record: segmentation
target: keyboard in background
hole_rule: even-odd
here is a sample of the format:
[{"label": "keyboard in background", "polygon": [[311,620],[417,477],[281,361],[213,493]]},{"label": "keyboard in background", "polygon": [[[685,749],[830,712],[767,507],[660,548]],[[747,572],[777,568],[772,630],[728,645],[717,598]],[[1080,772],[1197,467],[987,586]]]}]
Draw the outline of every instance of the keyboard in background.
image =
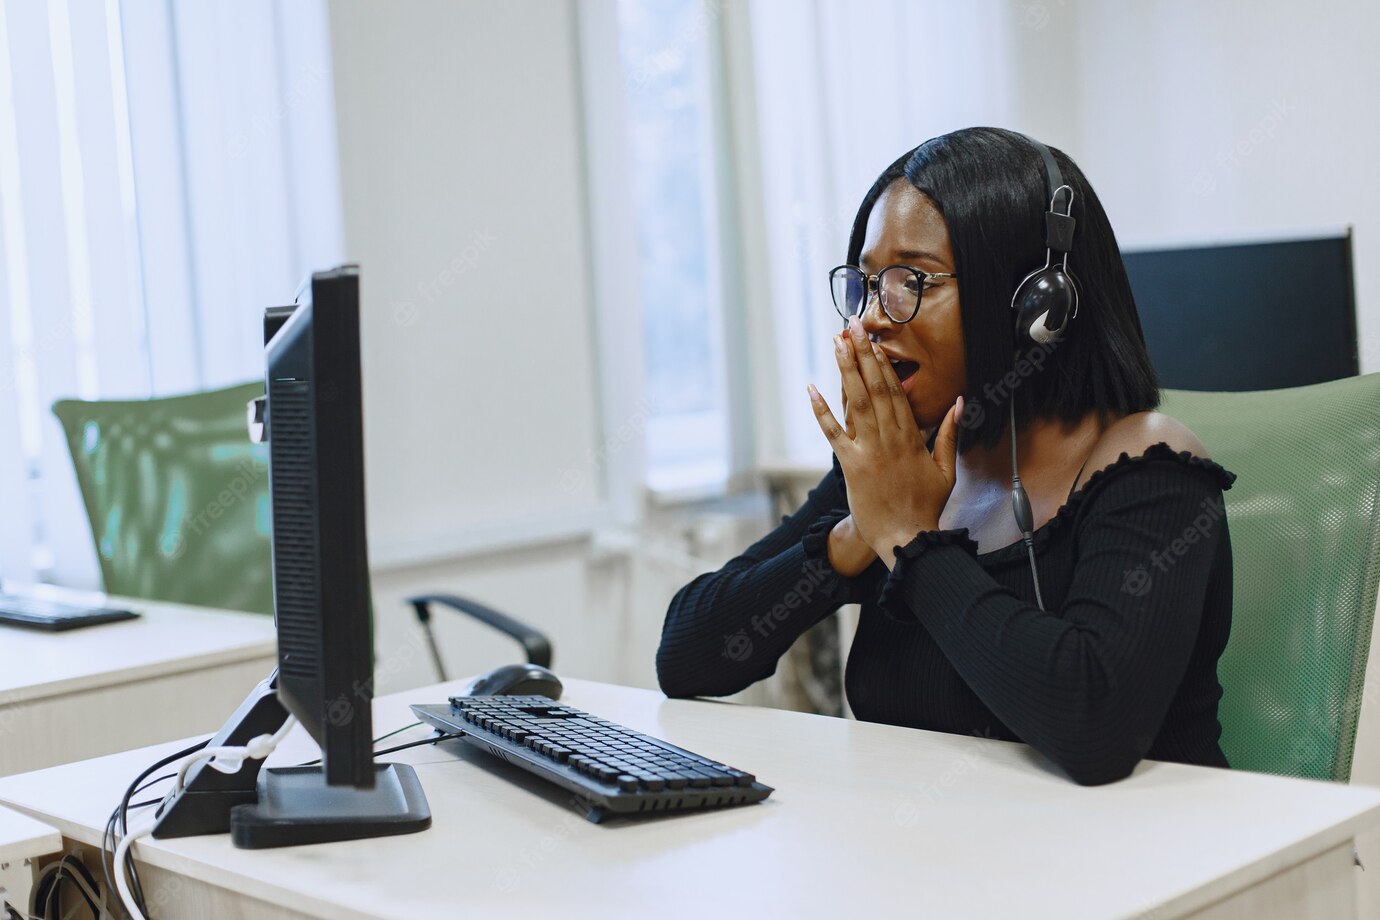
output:
[{"label": "keyboard in background", "polygon": [[136,618],[138,614],[128,610],[73,604],[16,595],[0,594],[0,624],[12,625],[49,631],[60,631],[121,620]]},{"label": "keyboard in background", "polygon": [[588,807],[587,817],[596,824],[607,816],[695,810],[761,802],[774,790],[756,781],[753,775],[542,696],[473,696],[451,698],[450,705],[412,705],[412,710],[421,720],[444,732],[464,732],[461,740],[575,793]]}]

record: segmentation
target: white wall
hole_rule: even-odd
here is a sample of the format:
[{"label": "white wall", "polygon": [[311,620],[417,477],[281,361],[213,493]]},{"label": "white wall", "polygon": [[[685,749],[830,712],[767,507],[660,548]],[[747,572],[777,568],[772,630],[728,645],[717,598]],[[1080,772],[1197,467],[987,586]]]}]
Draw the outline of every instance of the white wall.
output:
[{"label": "white wall", "polygon": [[1067,10],[1077,38],[1071,102],[1077,113],[1078,137],[1069,149],[1092,179],[1124,247],[1170,240],[1204,240],[1275,234],[1283,238],[1299,230],[1352,224],[1363,373],[1380,369],[1380,184],[1376,177],[1376,150],[1380,145],[1380,126],[1368,107],[1380,84],[1380,59],[1374,44],[1380,33],[1380,5],[1364,0],[1304,4],[1287,0],[1223,0],[1209,4],[1187,0],[1146,0],[1135,3],[1083,3]]},{"label": "white wall", "polygon": [[378,3],[339,0],[331,8],[347,254],[362,265],[370,545],[380,563],[410,562],[492,542],[494,533],[588,517],[600,509],[603,489],[588,460],[600,439],[587,253],[573,4],[543,0]]}]

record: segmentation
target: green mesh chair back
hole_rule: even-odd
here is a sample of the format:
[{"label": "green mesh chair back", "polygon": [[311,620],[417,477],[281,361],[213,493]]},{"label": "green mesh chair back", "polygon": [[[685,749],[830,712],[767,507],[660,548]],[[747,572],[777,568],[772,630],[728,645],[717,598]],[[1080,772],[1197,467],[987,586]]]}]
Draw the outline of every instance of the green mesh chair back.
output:
[{"label": "green mesh chair back", "polygon": [[271,516],[268,495],[267,446],[250,443],[246,423],[246,403],[263,393],[263,384],[255,383],[209,392],[161,399],[110,402],[58,401],[53,408],[65,431],[89,519],[107,593],[236,610],[272,613]]},{"label": "green mesh chair back", "polygon": [[1201,438],[1212,457],[1239,477],[1225,496],[1234,556],[1234,603],[1231,636],[1217,669],[1224,693],[1219,709],[1223,750],[1234,769],[1343,781],[1349,781],[1376,600],[1380,534],[1380,373],[1305,387],[1257,392],[1205,393],[1165,390],[1161,410],[1183,421]]}]

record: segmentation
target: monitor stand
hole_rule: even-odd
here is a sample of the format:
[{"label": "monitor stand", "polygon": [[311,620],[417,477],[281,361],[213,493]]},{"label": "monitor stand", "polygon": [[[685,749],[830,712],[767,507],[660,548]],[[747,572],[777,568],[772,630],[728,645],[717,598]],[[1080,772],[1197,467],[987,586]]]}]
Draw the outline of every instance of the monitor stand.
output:
[{"label": "monitor stand", "polygon": [[322,766],[271,768],[259,774],[257,786],[257,803],[236,806],[230,814],[231,833],[234,846],[250,849],[289,846],[412,833],[431,827],[430,809],[415,771],[409,764],[375,764],[375,786],[371,789],[327,785]]},{"label": "monitor stand", "polygon": [[[236,847],[263,848],[411,833],[430,827],[430,809],[413,767],[402,764],[375,764],[375,786],[370,789],[326,785],[322,765],[263,769],[261,760],[246,759],[238,771],[226,775],[202,762],[190,770],[184,788],[161,802],[152,836],[159,839],[230,832]],[[276,696],[277,670],[255,688],[207,746],[242,746],[256,736],[275,733],[289,717]]]}]

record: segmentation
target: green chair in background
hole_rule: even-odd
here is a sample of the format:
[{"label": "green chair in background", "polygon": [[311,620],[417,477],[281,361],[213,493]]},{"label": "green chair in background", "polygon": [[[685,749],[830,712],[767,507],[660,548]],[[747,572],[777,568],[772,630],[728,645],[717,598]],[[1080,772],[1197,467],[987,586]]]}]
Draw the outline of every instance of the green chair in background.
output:
[{"label": "green chair in background", "polygon": [[1224,693],[1219,709],[1224,754],[1235,769],[1347,782],[1350,777],[1380,575],[1380,373],[1303,387],[1255,392],[1208,392],[1164,391],[1161,411],[1182,420],[1201,438],[1213,459],[1239,476],[1225,496],[1235,563],[1232,634],[1217,669]]},{"label": "green chair in background", "polygon": [[246,405],[264,392],[262,382],[213,391],[151,400],[90,402],[64,399],[52,407],[66,435],[92,531],[106,593],[251,612],[272,614],[271,531],[266,446],[249,442]]},{"label": "green chair in background", "polygon": [[[161,399],[110,402],[58,401],[52,408],[65,430],[90,523],[107,593],[234,610],[273,613],[268,447],[248,441],[247,404],[265,393],[261,382],[214,391]],[[551,640],[531,626],[471,599],[452,594],[432,593],[409,598],[424,631],[441,680],[448,679],[431,626],[431,605],[455,610],[517,639],[529,661],[549,666],[552,656]]]}]

